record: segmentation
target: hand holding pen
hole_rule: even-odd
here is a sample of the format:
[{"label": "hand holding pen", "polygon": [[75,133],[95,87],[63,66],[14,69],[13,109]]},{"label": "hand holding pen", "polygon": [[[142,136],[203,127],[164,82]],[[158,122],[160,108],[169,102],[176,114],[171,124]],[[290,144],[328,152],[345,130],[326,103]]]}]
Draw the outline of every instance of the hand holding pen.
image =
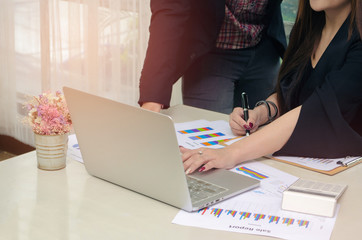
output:
[{"label": "hand holding pen", "polygon": [[[249,110],[248,98],[246,93],[244,91],[241,95],[242,109],[243,109],[244,117],[245,122],[247,122],[249,118],[249,114],[248,110]],[[250,130],[246,129],[246,136],[249,136],[250,134]]]}]

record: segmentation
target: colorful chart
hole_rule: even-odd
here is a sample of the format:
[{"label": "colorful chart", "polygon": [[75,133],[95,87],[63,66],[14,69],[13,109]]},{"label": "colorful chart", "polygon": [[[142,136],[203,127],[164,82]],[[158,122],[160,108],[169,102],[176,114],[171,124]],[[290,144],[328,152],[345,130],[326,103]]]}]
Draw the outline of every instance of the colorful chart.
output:
[{"label": "colorful chart", "polygon": [[210,213],[211,214],[212,214],[217,217],[219,218],[223,211],[223,209],[213,208],[212,209]]},{"label": "colorful chart", "polygon": [[305,226],[305,228],[307,228],[309,224],[309,221],[301,220],[296,221],[298,222],[298,224],[300,227]]},{"label": "colorful chart", "polygon": [[201,213],[201,215],[204,215],[205,213],[209,208],[205,208],[198,210],[198,213]]},{"label": "colorful chart", "polygon": [[263,214],[254,214],[254,220],[257,221],[262,220],[260,219],[265,219],[265,215]]},{"label": "colorful chart", "polygon": [[280,217],[276,216],[270,216],[268,217],[269,219],[269,223],[274,223],[275,221],[276,225],[279,221]]},{"label": "colorful chart", "polygon": [[231,215],[231,216],[235,217],[237,213],[237,211],[233,210],[226,210],[227,215]]},{"label": "colorful chart", "polygon": [[240,167],[235,169],[238,171],[240,171],[246,174],[247,175],[248,175],[259,180],[264,179],[269,177],[265,175],[264,175],[253,170],[246,167]]},{"label": "colorful chart", "polygon": [[[244,211],[230,210],[226,210],[219,208],[209,208],[208,207],[198,210],[198,214],[206,216],[210,215],[213,216],[217,218],[222,218],[223,216],[228,217],[231,221],[231,219],[235,219],[235,221],[241,220],[244,221],[250,221],[254,222],[255,221],[264,222],[267,224],[283,225],[287,227],[287,226],[291,226],[295,225],[296,228],[303,227],[308,228],[310,221],[308,221],[301,219],[295,220],[297,219],[292,218],[284,217],[273,215],[268,215],[260,213],[253,213]],[[234,218],[238,215],[238,217],[240,214],[240,217],[238,218]],[[296,222],[298,224],[293,224]],[[253,216],[252,218],[250,217]]]},{"label": "colorful chart", "polygon": [[226,141],[230,140],[230,137],[229,139],[225,139],[212,141],[206,142],[201,143],[201,145],[206,146],[218,145],[219,144]]},{"label": "colorful chart", "polygon": [[197,128],[193,129],[183,130],[177,131],[182,134],[187,134],[199,132],[209,131],[214,130],[210,127],[205,127],[201,128]]},{"label": "colorful chart", "polygon": [[286,224],[288,225],[286,226],[293,225],[294,221],[294,219],[290,218],[283,218],[283,219],[282,223],[285,224]]},{"label": "colorful chart", "polygon": [[192,140],[197,140],[210,138],[217,137],[225,136],[226,135],[220,132],[217,133],[216,133],[201,135],[189,137]]},{"label": "colorful chart", "polygon": [[243,219],[250,218],[251,214],[250,212],[240,212],[240,216],[241,214],[240,219]]}]

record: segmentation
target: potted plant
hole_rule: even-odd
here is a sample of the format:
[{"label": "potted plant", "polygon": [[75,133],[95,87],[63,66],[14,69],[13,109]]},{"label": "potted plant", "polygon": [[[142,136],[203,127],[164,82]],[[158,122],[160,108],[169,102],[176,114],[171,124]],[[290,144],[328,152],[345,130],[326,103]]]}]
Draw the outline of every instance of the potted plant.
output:
[{"label": "potted plant", "polygon": [[67,146],[69,132],[72,126],[72,122],[70,116],[65,100],[64,95],[59,91],[54,92],[56,93],[47,92],[37,96],[30,97],[25,106],[28,112],[27,116],[24,118],[24,122],[31,127],[34,133],[38,164],[38,168],[45,170],[56,170],[64,168],[66,164]]}]

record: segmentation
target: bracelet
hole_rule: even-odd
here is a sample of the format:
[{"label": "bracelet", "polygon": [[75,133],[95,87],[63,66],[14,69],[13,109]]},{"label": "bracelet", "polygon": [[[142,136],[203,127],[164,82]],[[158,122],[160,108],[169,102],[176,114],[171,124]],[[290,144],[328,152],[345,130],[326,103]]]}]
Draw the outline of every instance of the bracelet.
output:
[{"label": "bracelet", "polygon": [[[261,105],[265,105],[267,107],[268,115],[268,121],[262,125],[265,125],[273,121],[276,117],[278,113],[278,108],[274,102],[270,101],[266,101],[262,100],[263,101],[259,101],[256,103],[254,108],[255,108]],[[271,110],[269,104],[272,105],[275,111],[275,113],[272,117],[271,112]]]}]

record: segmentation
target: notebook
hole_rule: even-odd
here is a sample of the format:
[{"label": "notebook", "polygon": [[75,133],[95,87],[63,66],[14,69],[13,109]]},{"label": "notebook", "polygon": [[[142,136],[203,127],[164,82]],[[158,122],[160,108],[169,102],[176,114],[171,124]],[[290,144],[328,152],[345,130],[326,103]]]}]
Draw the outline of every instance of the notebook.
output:
[{"label": "notebook", "polygon": [[[191,212],[209,206],[217,202],[249,190],[259,186],[258,180],[229,171],[221,169],[213,170],[201,173],[197,172],[189,175],[185,175],[175,131],[174,123],[169,116],[114,101],[64,86],[63,89],[86,170],[91,175],[176,207]],[[199,186],[188,188],[188,182]]]}]

